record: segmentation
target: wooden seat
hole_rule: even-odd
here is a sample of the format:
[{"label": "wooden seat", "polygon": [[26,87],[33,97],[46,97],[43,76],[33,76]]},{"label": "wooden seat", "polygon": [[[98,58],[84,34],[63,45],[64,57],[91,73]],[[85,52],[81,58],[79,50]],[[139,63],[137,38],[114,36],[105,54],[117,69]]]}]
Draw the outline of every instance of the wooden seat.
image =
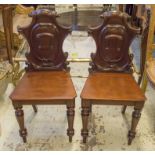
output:
[{"label": "wooden seat", "polygon": [[117,73],[93,73],[91,74],[90,74],[85,84],[85,85],[81,94],[81,98],[84,99],[99,100],[103,100],[108,101],[106,100],[117,101],[144,101],[145,99],[145,97],[142,92],[138,85],[136,83],[134,79],[131,74]]},{"label": "wooden seat", "polygon": [[134,111],[132,115],[132,119],[131,128],[128,133],[128,144],[130,145],[136,133],[136,127],[138,123],[139,119],[141,115],[141,111],[144,105],[145,97],[138,85],[132,76],[133,71],[132,70],[132,61],[133,55],[129,54],[129,47],[136,34],[140,33],[140,29],[131,26],[131,23],[127,14],[119,12],[115,12],[111,11],[112,12],[104,12],[101,16],[104,20],[102,25],[94,28],[90,28],[89,33],[95,40],[97,49],[96,53],[92,53],[91,56],[92,62],[90,63],[91,67],[89,70],[90,74],[84,86],[81,94],[81,98],[82,102],[81,103],[82,109],[81,113],[82,117],[83,127],[81,131],[81,135],[83,136],[83,141],[85,144],[88,136],[88,117],[94,104],[105,105],[113,105],[134,106]]},{"label": "wooden seat", "polygon": [[24,142],[26,142],[27,130],[24,124],[24,113],[22,109],[23,105],[29,104],[33,106],[35,112],[37,112],[36,105],[40,105],[40,104],[44,105],[48,104],[49,105],[66,105],[67,109],[68,126],[67,133],[70,143],[74,134],[73,124],[74,120],[74,116],[75,100],[76,94],[69,72],[69,68],[67,67],[68,63],[66,62],[68,54],[63,52],[62,49],[63,42],[65,38],[70,32],[70,28],[61,26],[57,22],[55,18],[59,16],[54,12],[50,10],[46,9],[40,9],[33,11],[29,16],[33,18],[31,24],[26,27],[20,28],[19,26],[18,31],[24,35],[28,42],[30,47],[30,51],[26,53],[27,63],[26,72],[17,86],[10,96],[13,105],[15,110],[15,114],[20,128],[19,132],[21,137],[22,137]]},{"label": "wooden seat", "polygon": [[76,93],[72,82],[69,73],[62,71],[52,71],[54,72],[48,71],[41,71],[39,72],[29,72],[25,73],[25,74],[19,83],[14,92],[10,96],[13,101],[29,101],[28,104],[32,104],[29,102],[34,102],[34,100],[37,104],[39,100],[41,102],[43,101],[60,100],[66,99],[71,100],[75,98],[76,97]]}]

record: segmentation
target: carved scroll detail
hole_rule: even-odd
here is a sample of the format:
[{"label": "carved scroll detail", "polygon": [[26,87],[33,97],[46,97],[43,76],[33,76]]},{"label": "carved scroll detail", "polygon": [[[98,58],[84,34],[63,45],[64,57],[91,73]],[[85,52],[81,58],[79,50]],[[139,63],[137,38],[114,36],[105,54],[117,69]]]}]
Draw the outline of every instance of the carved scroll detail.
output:
[{"label": "carved scroll detail", "polygon": [[126,72],[131,72],[131,67],[132,59],[129,53],[129,47],[136,34],[140,33],[140,29],[131,26],[130,22],[130,18],[127,14],[119,12],[113,11],[109,12],[106,12],[101,15],[101,18],[103,18],[103,22],[100,26],[93,28],[89,28],[89,32],[93,37],[95,39],[97,50],[95,54],[91,54],[92,61],[91,66],[92,66],[91,70],[104,71]]},{"label": "carved scroll detail", "polygon": [[62,45],[65,38],[70,31],[70,28],[61,26],[57,23],[56,19],[58,16],[55,11],[51,11],[47,9],[40,9],[32,12],[29,16],[32,17],[32,21],[30,25],[26,27],[22,27],[22,28],[18,27],[18,31],[24,35],[27,40],[30,47],[30,52],[26,53],[26,57],[28,61],[27,66],[28,64],[27,70],[60,70],[67,69],[67,64],[66,60],[68,56],[68,53],[64,53],[62,50]]}]

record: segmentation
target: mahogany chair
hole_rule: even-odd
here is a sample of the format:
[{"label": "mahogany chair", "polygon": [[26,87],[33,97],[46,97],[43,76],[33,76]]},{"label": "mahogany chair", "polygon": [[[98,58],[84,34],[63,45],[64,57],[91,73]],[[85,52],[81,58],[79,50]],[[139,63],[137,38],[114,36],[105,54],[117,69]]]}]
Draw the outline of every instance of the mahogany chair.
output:
[{"label": "mahogany chair", "polygon": [[113,105],[134,106],[134,110],[132,116],[131,128],[128,133],[128,144],[130,145],[136,133],[136,127],[140,118],[142,109],[146,98],[139,87],[132,75],[132,60],[133,56],[129,52],[129,47],[131,43],[134,38],[140,31],[140,29],[131,26],[130,22],[130,18],[127,14],[120,12],[106,12],[101,15],[101,18],[103,18],[103,23],[99,26],[94,28],[90,28],[89,32],[95,40],[97,49],[96,53],[91,55],[92,62],[90,63],[91,67],[89,70],[90,74],[87,79],[81,94],[82,104],[81,102],[82,109],[81,113],[82,117],[82,121],[83,127],[81,131],[81,135],[83,136],[83,141],[85,144],[88,136],[88,116],[91,111],[92,105]]},{"label": "mahogany chair", "polygon": [[61,26],[57,23],[56,18],[58,15],[54,12],[47,9],[41,9],[34,11],[29,15],[32,17],[32,21],[30,25],[22,28],[18,28],[18,31],[24,35],[27,40],[30,47],[30,51],[26,54],[27,62],[26,72],[20,81],[15,89],[10,96],[13,105],[15,110],[15,114],[20,128],[19,132],[21,137],[22,137],[24,142],[26,142],[27,130],[24,124],[24,113],[22,109],[23,105],[33,105],[35,111],[37,112],[35,105],[67,105],[67,111],[68,125],[67,134],[71,143],[74,133],[73,124],[74,118],[74,114],[75,100],[76,94],[69,72],[69,68],[67,67],[68,63],[66,61],[68,55],[67,53],[63,53],[62,49],[62,45],[65,38],[70,31],[70,28],[65,27]]}]

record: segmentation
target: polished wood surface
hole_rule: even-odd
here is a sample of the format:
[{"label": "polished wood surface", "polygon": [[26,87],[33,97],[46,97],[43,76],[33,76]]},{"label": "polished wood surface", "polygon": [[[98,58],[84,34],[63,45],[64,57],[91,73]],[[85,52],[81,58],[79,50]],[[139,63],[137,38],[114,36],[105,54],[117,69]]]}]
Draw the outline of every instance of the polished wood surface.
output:
[{"label": "polished wood surface", "polygon": [[41,10],[33,11],[29,16],[33,18],[31,24],[26,27],[22,27],[22,28],[18,27],[18,32],[23,34],[27,40],[29,44],[30,48],[30,52],[25,54],[28,61],[28,65],[27,70],[62,70],[67,68],[66,64],[67,66],[66,60],[68,56],[68,53],[63,52],[61,47],[65,38],[69,33],[71,28],[62,26],[57,23],[56,18],[59,16],[55,13],[57,12],[49,11],[46,9],[39,9]]},{"label": "polished wood surface", "polygon": [[134,79],[131,74],[117,73],[94,73],[90,74],[86,82],[83,91],[82,89],[81,98],[84,99],[105,100],[118,101],[144,101],[145,99],[145,97],[142,92],[138,85],[136,83]]},{"label": "polished wood surface", "polygon": [[69,99],[73,99],[76,97],[76,93],[74,89],[72,81],[70,77],[70,74],[64,71],[52,71],[54,72],[48,71],[41,71],[39,72],[28,72],[24,75],[19,83],[16,88],[14,92],[10,96],[13,101],[36,101],[42,101],[49,100],[47,101],[54,100]]},{"label": "polished wood surface", "polygon": [[86,143],[88,136],[88,119],[89,115],[92,110],[92,105],[96,104],[103,105],[122,105],[125,107],[122,112],[124,114],[126,106],[134,106],[134,110],[132,116],[131,128],[128,132],[128,144],[130,145],[135,137],[136,133],[136,128],[138,124],[141,115],[141,111],[144,105],[145,99],[146,99],[143,93],[140,89],[138,85],[132,76],[132,61],[133,55],[129,55],[129,47],[131,43],[134,38],[140,31],[140,29],[133,27],[130,20],[128,15],[124,13],[118,12],[106,12],[101,16],[104,20],[102,25],[95,28],[91,28],[89,32],[95,40],[97,48],[96,53],[91,54],[92,62],[90,63],[91,67],[89,70],[90,74],[83,88],[81,95],[81,101],[82,101],[81,105],[82,109],[81,112],[82,118],[82,122],[83,128],[82,126],[81,134],[83,137],[83,142]]},{"label": "polished wood surface", "polygon": [[140,29],[131,26],[131,24],[129,19],[130,17],[126,14],[121,13],[123,12],[106,12],[101,15],[102,16],[100,17],[104,19],[102,25],[99,26],[94,28],[90,28],[89,32],[93,37],[94,38],[96,43],[97,49],[96,53],[92,53],[91,56],[92,60],[91,67],[92,65],[92,70],[105,71],[127,72],[131,72],[132,59],[133,57],[129,53],[129,48],[130,44],[136,35],[140,33]]},{"label": "polished wood surface", "polygon": [[32,105],[35,113],[37,109],[36,105],[55,105],[53,104],[60,105],[66,105],[68,125],[67,134],[69,137],[69,142],[71,142],[74,134],[74,129],[73,127],[75,111],[74,113],[75,104],[75,100],[76,94],[69,72],[69,68],[67,67],[68,63],[66,61],[68,55],[62,51],[62,47],[65,36],[70,32],[69,28],[63,27],[57,24],[56,20],[57,14],[54,12],[47,9],[39,9],[32,12],[30,16],[33,18],[31,24],[26,27],[22,28],[18,28],[19,32],[21,32],[26,38],[30,47],[30,51],[26,55],[27,61],[27,65],[26,72],[17,86],[10,96],[13,105],[15,110],[15,114],[20,128],[19,133],[22,138],[23,138],[23,142],[27,142],[27,130],[24,124],[24,112],[22,109],[24,104]]}]

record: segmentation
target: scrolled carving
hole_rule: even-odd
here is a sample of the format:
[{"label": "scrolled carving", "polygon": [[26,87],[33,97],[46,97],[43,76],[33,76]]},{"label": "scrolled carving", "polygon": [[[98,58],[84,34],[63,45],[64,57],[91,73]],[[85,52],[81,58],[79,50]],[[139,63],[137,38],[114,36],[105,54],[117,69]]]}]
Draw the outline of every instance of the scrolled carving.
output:
[{"label": "scrolled carving", "polygon": [[95,40],[96,44],[97,50],[95,54],[91,54],[92,63],[91,64],[91,70],[101,71],[105,71],[126,72],[131,72],[131,66],[132,60],[129,53],[129,47],[136,34],[140,33],[140,29],[131,26],[130,22],[130,18],[127,14],[120,12],[112,11],[110,12],[106,12],[101,15],[101,19],[102,17],[104,19],[102,25],[99,26],[94,28],[90,28],[89,30],[89,34],[91,34]]},{"label": "scrolled carving", "polygon": [[70,27],[65,27],[61,26],[57,23],[56,19],[58,16],[56,12],[46,9],[40,9],[32,12],[29,16],[32,17],[32,21],[30,25],[22,28],[18,27],[18,31],[24,35],[27,40],[30,47],[30,52],[26,53],[26,57],[28,61],[27,66],[28,64],[27,70],[60,70],[67,69],[67,65],[66,60],[68,56],[68,53],[64,53],[62,50],[62,45],[65,38],[68,33],[70,33]]}]

